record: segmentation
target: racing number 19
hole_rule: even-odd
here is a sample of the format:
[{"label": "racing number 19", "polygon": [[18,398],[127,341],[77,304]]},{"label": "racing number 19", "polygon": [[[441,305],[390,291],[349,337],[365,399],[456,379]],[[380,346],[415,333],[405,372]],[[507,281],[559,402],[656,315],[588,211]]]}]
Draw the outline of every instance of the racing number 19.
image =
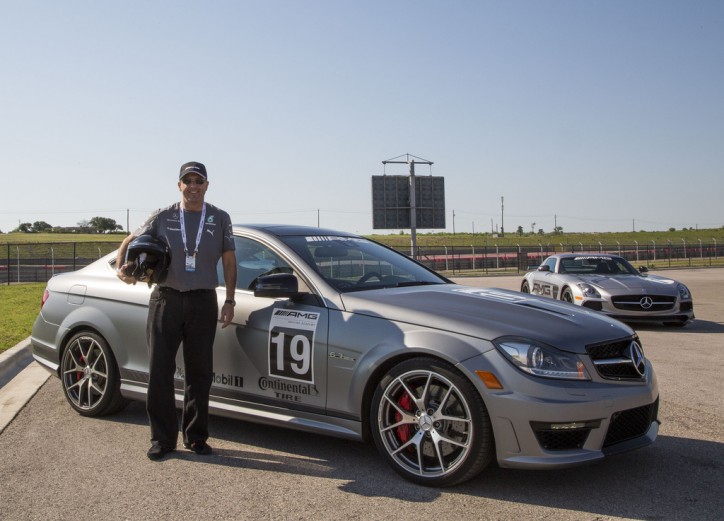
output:
[{"label": "racing number 19", "polygon": [[276,327],[271,331],[270,340],[270,372],[273,376],[313,382],[312,367],[312,331],[306,331],[294,329],[289,329]]}]

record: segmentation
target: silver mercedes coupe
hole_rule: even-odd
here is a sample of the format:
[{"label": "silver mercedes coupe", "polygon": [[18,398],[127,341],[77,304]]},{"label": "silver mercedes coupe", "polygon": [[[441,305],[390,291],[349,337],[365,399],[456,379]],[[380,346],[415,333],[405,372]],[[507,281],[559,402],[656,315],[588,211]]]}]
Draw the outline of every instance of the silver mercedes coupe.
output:
[{"label": "silver mercedes coupe", "polygon": [[692,295],[685,285],[672,279],[651,274],[643,267],[636,269],[624,258],[616,255],[588,253],[551,255],[537,269],[527,272],[521,285],[522,292],[560,300],[600,312],[626,322],[659,322],[669,326],[679,327],[694,319],[694,313]]},{"label": "silver mercedes coupe", "polygon": [[[402,254],[358,235],[317,228],[276,225],[234,226],[238,272],[234,323],[216,333],[210,410],[213,414],[362,441],[372,440],[392,469],[410,481],[429,486],[450,486],[477,476],[494,458],[501,467],[524,469],[560,468],[596,461],[610,455],[650,445],[659,433],[657,378],[633,329],[598,312],[527,294],[457,285]],[[115,277],[115,252],[78,271],[50,279],[32,335],[33,357],[59,378],[69,406],[83,416],[107,415],[120,410],[130,400],[145,400],[148,380],[148,360],[145,335],[150,288],[146,284],[126,285]],[[177,403],[182,404],[184,368],[179,354],[176,373]],[[219,267],[218,302],[224,301],[223,278]]]}]

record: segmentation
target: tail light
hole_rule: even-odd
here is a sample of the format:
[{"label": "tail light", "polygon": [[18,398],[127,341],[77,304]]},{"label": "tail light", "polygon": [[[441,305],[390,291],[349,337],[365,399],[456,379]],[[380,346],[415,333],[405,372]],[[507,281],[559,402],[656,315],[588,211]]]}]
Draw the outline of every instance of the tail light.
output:
[{"label": "tail light", "polygon": [[41,302],[41,311],[42,309],[49,298],[50,294],[47,288],[46,288],[43,295]]}]

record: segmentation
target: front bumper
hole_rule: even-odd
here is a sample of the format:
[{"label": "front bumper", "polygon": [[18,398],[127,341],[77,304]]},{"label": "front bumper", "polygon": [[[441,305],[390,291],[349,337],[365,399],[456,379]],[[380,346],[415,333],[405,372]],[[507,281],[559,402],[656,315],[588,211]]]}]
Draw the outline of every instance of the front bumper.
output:
[{"label": "front bumper", "polygon": [[525,375],[510,364],[496,351],[490,351],[485,354],[465,362],[462,366],[474,375],[476,370],[492,371],[503,385],[503,390],[490,390],[480,383],[479,388],[489,413],[495,439],[496,455],[499,466],[506,468],[538,469],[571,467],[602,459],[609,455],[647,446],[656,439],[658,432],[658,388],[655,373],[647,360],[644,381],[628,382],[605,380],[594,374],[592,381],[580,382],[539,378]]},{"label": "front bumper", "polygon": [[626,322],[674,322],[685,323],[695,318],[692,301],[677,301],[670,309],[660,310],[650,310],[638,309],[634,306],[621,306],[617,307],[609,298],[584,298],[580,300],[575,300],[577,304],[587,309],[601,312],[613,318]]}]

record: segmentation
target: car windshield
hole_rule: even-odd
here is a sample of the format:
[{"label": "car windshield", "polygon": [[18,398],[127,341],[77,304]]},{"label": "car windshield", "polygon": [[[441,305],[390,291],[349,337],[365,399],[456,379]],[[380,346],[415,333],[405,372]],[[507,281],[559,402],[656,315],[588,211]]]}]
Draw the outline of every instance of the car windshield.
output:
[{"label": "car windshield", "polygon": [[639,275],[638,271],[624,259],[620,257],[586,256],[563,258],[560,262],[559,273],[566,274],[584,275],[588,274],[595,275]]},{"label": "car windshield", "polygon": [[407,257],[378,243],[359,237],[329,236],[289,236],[281,239],[297,253],[331,285],[342,292],[346,292],[393,287],[447,283],[448,281]]}]

